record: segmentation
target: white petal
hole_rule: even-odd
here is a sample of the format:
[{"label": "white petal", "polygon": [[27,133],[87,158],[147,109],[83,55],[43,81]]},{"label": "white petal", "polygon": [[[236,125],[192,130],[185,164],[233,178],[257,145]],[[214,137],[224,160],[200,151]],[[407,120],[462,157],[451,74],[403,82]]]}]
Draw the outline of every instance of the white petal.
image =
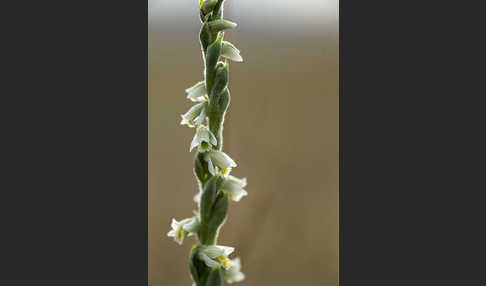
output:
[{"label": "white petal", "polygon": [[231,199],[236,202],[240,201],[242,197],[243,197],[248,195],[247,191],[243,189],[240,189],[231,193]]},{"label": "white petal", "polygon": [[220,266],[221,265],[217,262],[213,260],[209,257],[203,252],[199,252],[199,258],[205,262],[208,267],[213,268]]},{"label": "white petal", "polygon": [[203,104],[203,108],[202,108],[200,113],[198,117],[194,120],[194,122],[196,126],[203,123],[206,117],[206,104],[208,103],[204,102],[201,104]]},{"label": "white petal", "polygon": [[239,257],[234,258],[236,259],[231,259],[229,262],[230,267],[235,270],[238,271],[242,270],[241,269],[241,261]]},{"label": "white petal", "polygon": [[222,187],[224,189],[231,191],[243,188],[247,185],[247,181],[246,178],[239,179],[231,175],[228,175],[223,182]]},{"label": "white petal", "polygon": [[245,276],[241,271],[241,264],[240,259],[238,256],[237,258],[229,260],[228,262],[228,266],[229,266],[225,273],[225,280],[229,283],[237,282],[242,281],[245,277]]},{"label": "white petal", "polygon": [[181,227],[186,224],[192,222],[192,218],[188,218],[181,220],[179,223],[180,227]]},{"label": "white petal", "polygon": [[226,54],[222,54],[222,56],[236,62],[243,62],[243,59],[240,54],[236,53],[228,53]]},{"label": "white petal", "polygon": [[198,102],[205,101],[205,97],[203,96],[207,95],[206,89],[203,80],[192,87],[188,89],[186,89],[187,97],[189,99],[194,102]]},{"label": "white petal", "polygon": [[202,125],[200,127],[199,125],[197,132],[199,137],[199,141],[201,142],[204,141],[208,143],[210,143],[210,134],[212,134],[210,130],[206,126]]},{"label": "white petal", "polygon": [[206,94],[201,95],[198,93],[192,93],[188,94],[186,98],[187,98],[194,102],[202,102],[206,101]]},{"label": "white petal", "polygon": [[220,246],[213,245],[209,246],[206,246],[203,250],[203,252],[209,256],[211,258],[215,258],[220,256],[224,254],[225,252],[225,250]]},{"label": "white petal", "polygon": [[239,282],[245,279],[245,275],[241,272],[237,272],[226,278],[227,283],[231,284],[235,282]]},{"label": "white petal", "polygon": [[235,167],[237,166],[235,162],[226,154],[224,152],[218,151],[212,151],[214,152],[210,152],[210,155],[212,160],[214,164],[222,169],[224,169],[228,167]]},{"label": "white petal", "polygon": [[224,41],[222,47],[221,52],[221,56],[232,60],[237,62],[241,62],[244,60],[243,59],[240,55],[240,51],[232,44],[229,42]]},{"label": "white petal", "polygon": [[175,230],[178,228],[179,224],[174,218],[172,218],[171,227]]},{"label": "white petal", "polygon": [[[247,178],[246,177],[242,178],[240,181],[239,179],[239,183],[242,188],[246,186],[247,184]],[[238,180],[237,178],[234,179]]]},{"label": "white petal", "polygon": [[189,125],[187,126],[192,127],[193,123],[194,122],[190,121],[185,117],[183,116],[185,115],[181,115],[182,119],[180,123],[182,125]]},{"label": "white petal", "polygon": [[190,146],[190,153],[193,149],[193,148],[197,147],[200,143],[198,138],[196,133],[195,136],[194,136]]},{"label": "white petal", "polygon": [[192,94],[187,94],[189,95],[185,98],[187,98],[194,102],[204,102],[206,99],[205,95],[207,94],[205,94],[201,95],[197,93],[190,93]]},{"label": "white petal", "polygon": [[212,161],[210,157],[209,156],[208,154],[207,157],[208,157],[206,161],[207,161],[208,165],[208,169],[209,171],[213,176],[216,175],[216,172]]},{"label": "white petal", "polygon": [[201,81],[197,83],[191,87],[186,89],[185,91],[186,93],[190,93],[199,88],[202,86],[204,86],[204,81]]},{"label": "white petal", "polygon": [[193,127],[199,123],[196,123],[200,121],[202,122],[205,118],[205,108],[207,103],[206,102],[202,102],[193,106],[184,114],[182,116],[181,124],[184,125],[188,125],[189,127]]},{"label": "white petal", "polygon": [[217,140],[214,134],[209,130],[207,131],[209,131],[210,141],[211,144],[216,146],[217,144]]},{"label": "white petal", "polygon": [[234,248],[233,247],[223,246],[218,246],[223,249],[225,256],[227,256],[231,254],[234,250]]},{"label": "white petal", "polygon": [[184,224],[182,228],[186,231],[190,233],[193,233],[197,231],[199,224],[198,220],[194,217],[190,219],[191,220]]},{"label": "white petal", "polygon": [[170,230],[167,235],[167,236],[171,237],[175,237],[176,235],[176,231],[174,230]]}]

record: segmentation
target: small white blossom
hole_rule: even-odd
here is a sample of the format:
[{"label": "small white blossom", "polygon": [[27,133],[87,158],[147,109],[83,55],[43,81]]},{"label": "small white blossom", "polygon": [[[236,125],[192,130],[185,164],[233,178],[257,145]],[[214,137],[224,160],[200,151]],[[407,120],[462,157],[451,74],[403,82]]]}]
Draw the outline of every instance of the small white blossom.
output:
[{"label": "small white blossom", "polygon": [[221,185],[221,190],[229,194],[230,198],[234,201],[237,202],[243,197],[247,195],[248,195],[247,191],[243,189],[247,184],[247,182],[246,178],[240,179],[237,178],[231,175],[228,175],[223,181]]},{"label": "small white blossom", "polygon": [[199,146],[198,148],[200,152],[204,152],[210,150],[212,147],[212,145],[217,145],[217,140],[213,133],[205,126],[204,125],[200,125],[197,129],[196,133],[191,143],[190,147],[190,151],[197,146]]},{"label": "small white blossom", "polygon": [[171,225],[172,229],[166,234],[170,237],[174,237],[174,240],[181,246],[185,237],[190,236],[197,232],[198,226],[199,226],[199,222],[197,217],[193,217],[191,218],[184,219],[179,222],[177,222],[173,217]]},{"label": "small white blossom", "polygon": [[198,254],[199,258],[205,262],[208,267],[214,268],[220,266],[224,267],[226,270],[229,266],[229,261],[228,256],[234,251],[233,247],[222,246],[216,245],[211,245],[209,246],[202,246]]},{"label": "small white blossom", "polygon": [[233,259],[229,260],[228,265],[228,267],[225,272],[225,278],[226,282],[230,284],[236,282],[238,282],[244,280],[245,276],[241,271],[241,264],[239,256],[238,258]]},{"label": "small white blossom", "polygon": [[204,158],[208,164],[208,167],[209,171],[212,175],[216,175],[216,171],[215,167],[216,167],[223,171],[224,175],[228,173],[228,168],[236,167],[237,165],[228,155],[223,152],[219,151],[210,151],[206,153]]},{"label": "small white blossom", "polygon": [[240,54],[240,52],[232,43],[225,41],[223,41],[222,44],[221,52],[221,56],[227,58],[236,62],[241,62],[244,60],[243,59]]},{"label": "small white blossom", "polygon": [[200,81],[193,86],[185,90],[187,94],[187,98],[194,102],[201,102],[206,101],[207,92],[206,89],[204,81]]},{"label": "small white blossom", "polygon": [[181,121],[181,125],[187,125],[190,127],[194,127],[200,124],[205,120],[206,116],[207,102],[202,102],[197,104],[192,107],[183,115],[181,115],[182,119]]}]

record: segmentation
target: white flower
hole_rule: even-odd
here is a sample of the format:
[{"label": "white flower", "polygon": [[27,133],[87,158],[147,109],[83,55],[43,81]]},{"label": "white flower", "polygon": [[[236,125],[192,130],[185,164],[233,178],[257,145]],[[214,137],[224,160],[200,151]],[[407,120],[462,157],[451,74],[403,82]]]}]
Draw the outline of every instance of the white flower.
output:
[{"label": "white flower", "polygon": [[228,175],[223,181],[221,185],[221,190],[229,194],[231,199],[236,202],[237,202],[243,197],[247,195],[248,195],[247,191],[243,189],[247,184],[247,182],[246,178],[240,179],[237,178],[231,175]]},{"label": "white flower", "polygon": [[194,127],[202,123],[206,117],[207,102],[202,102],[197,104],[192,107],[183,115],[180,116],[182,117],[181,124],[183,125],[187,125],[190,127]]},{"label": "white flower", "polygon": [[174,237],[174,240],[180,245],[182,245],[183,241],[186,236],[190,236],[197,232],[197,231],[199,224],[197,217],[194,217],[190,218],[184,219],[179,222],[177,222],[173,217],[171,225],[172,229],[166,234],[170,237]]},{"label": "white flower", "polygon": [[198,257],[205,262],[208,267],[214,268],[220,266],[227,268],[229,267],[229,261],[228,256],[234,251],[233,247],[222,246],[216,245],[212,245],[208,246],[202,246],[198,254]]},{"label": "white flower", "polygon": [[224,41],[222,42],[221,55],[221,56],[237,62],[241,62],[244,60],[243,59],[240,55],[240,51],[232,44],[230,42]]},{"label": "white flower", "polygon": [[204,81],[200,81],[193,86],[185,90],[187,94],[187,98],[194,102],[201,102],[206,101],[207,92],[206,89]]},{"label": "white flower", "polygon": [[228,261],[228,267],[225,272],[225,278],[226,282],[230,284],[236,282],[238,282],[244,280],[245,276],[241,271],[241,264],[239,256],[238,258],[233,259]]},{"label": "white flower", "polygon": [[208,167],[209,171],[212,175],[216,175],[216,171],[215,167],[219,168],[221,170],[226,174],[228,172],[228,168],[236,167],[237,165],[228,155],[223,152],[219,151],[210,151],[206,153],[204,158],[208,164]]},{"label": "white flower", "polygon": [[212,147],[212,145],[217,145],[217,140],[213,133],[205,126],[203,125],[199,125],[197,129],[196,133],[191,143],[190,148],[191,152],[194,147],[199,146],[198,148],[200,152],[204,152],[210,150]]}]

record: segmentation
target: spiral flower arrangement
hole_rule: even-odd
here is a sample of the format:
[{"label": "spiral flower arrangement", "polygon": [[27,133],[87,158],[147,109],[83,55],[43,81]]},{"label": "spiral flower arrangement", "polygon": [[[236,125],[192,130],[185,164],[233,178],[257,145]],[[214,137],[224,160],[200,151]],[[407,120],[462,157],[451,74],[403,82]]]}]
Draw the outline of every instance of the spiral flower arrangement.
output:
[{"label": "spiral flower arrangement", "polygon": [[238,49],[231,43],[223,40],[224,30],[236,28],[236,24],[223,19],[223,0],[199,0],[200,18],[202,25],[199,36],[204,63],[204,79],[186,90],[187,98],[195,103],[182,117],[181,124],[195,129],[195,135],[190,145],[190,151],[197,147],[194,163],[194,173],[198,181],[199,191],[194,200],[198,206],[198,210],[194,212],[194,216],[180,221],[173,219],[168,236],[173,237],[178,244],[182,244],[185,237],[194,236],[198,239],[192,247],[189,258],[190,272],[195,286],[220,286],[225,281],[229,283],[237,282],[244,279],[239,258],[230,259],[229,255],[234,251],[233,247],[217,245],[218,234],[227,217],[229,200],[238,201],[248,193],[243,189],[246,185],[246,178],[240,179],[230,175],[232,168],[238,165],[226,154],[222,151],[223,143],[223,127],[224,119],[230,100],[230,93],[228,88],[229,70],[228,60],[240,62],[243,60]]}]

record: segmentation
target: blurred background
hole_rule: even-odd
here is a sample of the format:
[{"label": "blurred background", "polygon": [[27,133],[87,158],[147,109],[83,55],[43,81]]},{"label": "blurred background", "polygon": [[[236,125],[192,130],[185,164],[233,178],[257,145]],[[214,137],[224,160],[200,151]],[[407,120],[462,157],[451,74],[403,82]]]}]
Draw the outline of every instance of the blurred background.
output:
[{"label": "blurred background", "polygon": [[[224,149],[239,165],[231,171],[234,176],[248,178],[247,190],[249,194],[238,203],[231,202],[227,221],[221,231],[218,244],[236,247],[232,258],[240,255],[246,279],[234,285],[293,285],[338,285],[338,196],[338,143],[338,59],[338,0],[227,0],[225,4],[225,18],[239,24],[237,28],[225,33],[225,38],[239,48],[244,59],[243,63],[230,62],[230,82],[231,100],[224,127]],[[180,114],[184,113],[193,105],[185,97],[184,89],[203,79],[203,65],[198,38],[200,26],[197,0],[149,0],[148,12],[149,16],[148,44],[149,54],[149,178],[149,286],[191,286],[188,265],[188,254],[194,238],[187,238],[181,247],[167,236],[172,216],[178,220],[192,216],[192,210],[197,207],[192,198],[199,190],[192,170],[194,153],[187,152],[195,130],[180,125]]]}]

